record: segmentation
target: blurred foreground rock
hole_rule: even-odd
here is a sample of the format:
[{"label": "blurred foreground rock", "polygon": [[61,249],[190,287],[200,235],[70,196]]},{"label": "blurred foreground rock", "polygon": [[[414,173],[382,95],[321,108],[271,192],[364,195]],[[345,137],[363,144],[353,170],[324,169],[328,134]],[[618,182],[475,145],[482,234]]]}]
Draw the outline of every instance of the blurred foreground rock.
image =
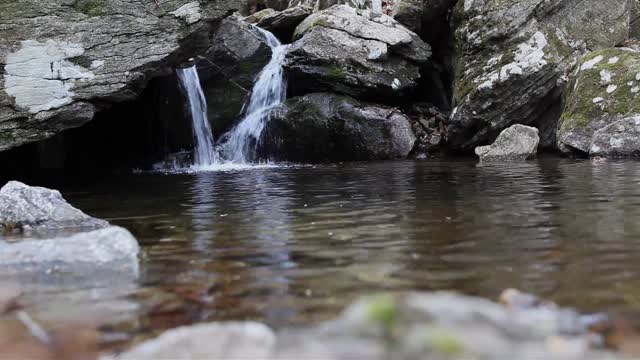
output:
[{"label": "blurred foreground rock", "polygon": [[286,330],[276,333],[261,324],[250,322],[240,323],[236,322],[204,324],[170,330],[159,337],[141,344],[117,358],[123,360],[157,358],[201,359],[206,358],[245,359],[250,358],[273,359],[313,358],[332,359],[488,359],[548,360],[557,359],[601,360],[622,358],[616,353],[597,348],[603,340],[601,336],[588,330],[607,319],[602,316],[583,316],[574,311],[543,302],[532,296],[510,290],[502,297],[503,305],[483,299],[444,292],[426,293],[385,294],[362,298],[349,307],[335,320],[307,329]]}]

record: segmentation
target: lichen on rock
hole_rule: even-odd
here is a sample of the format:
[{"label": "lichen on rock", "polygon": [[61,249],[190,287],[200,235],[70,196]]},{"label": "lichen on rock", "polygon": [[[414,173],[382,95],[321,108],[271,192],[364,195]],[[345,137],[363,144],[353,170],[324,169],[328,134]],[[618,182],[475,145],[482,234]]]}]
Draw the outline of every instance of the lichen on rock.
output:
[{"label": "lichen on rock", "polygon": [[[564,96],[564,106],[558,130],[558,145],[561,150],[567,153],[579,152],[585,154],[589,153],[595,132],[623,118],[636,114],[640,114],[640,52],[627,48],[613,48],[593,52],[585,56],[577,66]],[[599,155],[607,155],[600,151],[595,151]]]}]

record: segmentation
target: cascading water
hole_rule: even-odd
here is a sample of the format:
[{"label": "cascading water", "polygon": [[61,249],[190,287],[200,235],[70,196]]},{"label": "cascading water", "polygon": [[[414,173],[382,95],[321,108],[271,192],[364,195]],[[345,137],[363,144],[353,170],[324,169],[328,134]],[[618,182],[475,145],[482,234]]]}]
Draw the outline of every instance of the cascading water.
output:
[{"label": "cascading water", "polygon": [[284,77],[283,64],[287,49],[287,45],[283,45],[272,33],[256,27],[265,36],[267,43],[272,50],[272,58],[259,75],[255,83],[246,109],[244,118],[226,135],[221,147],[223,159],[237,163],[246,163],[254,160],[256,146],[259,141],[263,130],[269,118],[269,114],[271,109],[285,100],[287,87]]},{"label": "cascading water", "polygon": [[214,164],[220,162],[214,148],[214,141],[207,115],[207,103],[200,82],[196,66],[188,68],[177,69],[177,75],[181,83],[187,94],[189,104],[191,113],[194,142],[194,166],[205,166]]},{"label": "cascading water", "polygon": [[244,117],[231,131],[223,136],[218,146],[214,149],[214,141],[207,115],[207,106],[206,101],[195,66],[177,70],[177,74],[187,94],[192,116],[193,130],[195,147],[194,152],[194,163],[192,167],[199,168],[217,165],[247,164],[255,160],[256,147],[259,141],[263,130],[268,120],[271,109],[285,100],[286,96],[286,82],[284,78],[283,65],[288,45],[283,45],[272,33],[256,27],[264,36],[268,45],[272,51],[272,58],[259,75],[253,87],[248,104],[245,105]]}]

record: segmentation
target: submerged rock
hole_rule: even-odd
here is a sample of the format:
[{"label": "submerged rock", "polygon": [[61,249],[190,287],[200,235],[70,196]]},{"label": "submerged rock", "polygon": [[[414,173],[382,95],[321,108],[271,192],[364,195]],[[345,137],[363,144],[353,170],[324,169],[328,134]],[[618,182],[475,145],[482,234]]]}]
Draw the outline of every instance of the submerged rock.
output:
[{"label": "submerged rock", "polygon": [[94,218],[75,208],[65,201],[59,191],[40,187],[32,187],[16,181],[9,181],[0,191],[0,225],[7,229],[24,229],[49,230],[73,227],[78,228],[101,228],[109,225],[106,221]]},{"label": "submerged rock", "polygon": [[2,34],[0,51],[0,151],[23,144],[48,138],[66,129],[79,126],[91,120],[96,112],[112,103],[135,98],[151,77],[171,72],[174,66],[206,48],[215,24],[230,12],[240,8],[240,0],[218,0],[202,2],[185,0],[164,1],[159,5],[155,1],[82,0],[76,1],[49,0],[28,2],[0,1],[0,27]]},{"label": "submerged rock", "polygon": [[425,64],[431,55],[429,45],[425,43],[415,34],[386,15],[375,15],[368,11],[358,10],[345,5],[337,5],[307,17],[297,28],[294,35],[295,42],[291,46],[287,54],[286,65],[291,81],[292,91],[297,94],[318,91],[333,91],[361,98],[376,98],[386,100],[390,97],[397,98],[415,88],[420,74],[420,64]]},{"label": "submerged rock", "polygon": [[283,42],[290,42],[297,26],[313,12],[313,8],[306,5],[297,5],[299,6],[292,7],[280,12],[271,13],[263,17],[257,22],[257,26],[262,28],[271,32]]},{"label": "submerged rock", "polygon": [[540,138],[538,129],[524,125],[516,124],[502,131],[493,144],[486,146],[480,146],[475,149],[475,153],[479,156],[481,161],[502,160],[524,160],[532,158],[536,156]]},{"label": "submerged rock", "polygon": [[[169,331],[157,338],[138,345],[118,358],[123,360],[162,357],[188,359],[213,358],[238,359],[252,358],[271,359],[300,359],[311,358],[334,359],[392,359],[396,360],[425,359],[441,359],[460,360],[473,359],[502,360],[506,359],[591,360],[619,359],[614,353],[592,348],[599,335],[589,332],[590,325],[604,321],[600,316],[582,316],[573,310],[560,308],[553,304],[538,301],[534,304],[509,304],[505,306],[483,299],[444,292],[426,293],[382,294],[362,298],[349,307],[336,319],[310,328],[285,330],[275,333],[260,324],[231,322],[192,326]],[[511,292],[509,298],[524,296]]]},{"label": "submerged rock", "polygon": [[458,1],[455,9],[457,56],[455,91],[456,107],[449,122],[449,146],[458,150],[468,150],[480,143],[491,141],[504,129],[515,123],[519,123],[538,127],[543,135],[543,146],[548,147],[555,145],[553,134],[560,111],[560,97],[567,80],[567,74],[580,56],[589,51],[613,46],[624,41],[628,34],[631,5],[631,0],[559,0],[555,1],[535,0],[481,1]]},{"label": "submerged rock", "polygon": [[406,158],[412,149],[416,139],[407,117],[396,109],[361,102],[346,96],[324,93],[316,93],[290,99],[273,110],[263,143],[263,152],[278,160],[319,162],[328,161],[376,160]]},{"label": "submerged rock", "polygon": [[625,156],[638,155],[636,149],[638,142],[635,120],[640,113],[640,52],[626,48],[614,48],[594,52],[586,55],[578,65],[565,95],[564,107],[558,130],[558,147],[565,153],[578,153],[602,156]]}]

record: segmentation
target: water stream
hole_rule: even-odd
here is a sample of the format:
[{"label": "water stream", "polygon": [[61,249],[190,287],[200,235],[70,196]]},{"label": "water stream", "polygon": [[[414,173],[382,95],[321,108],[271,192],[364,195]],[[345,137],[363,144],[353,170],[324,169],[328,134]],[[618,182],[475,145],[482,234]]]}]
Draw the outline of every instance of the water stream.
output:
[{"label": "water stream", "polygon": [[245,114],[244,118],[233,128],[225,139],[222,148],[224,158],[230,161],[240,163],[247,163],[255,160],[255,150],[265,126],[269,118],[269,114],[271,109],[285,100],[287,87],[286,81],[284,77],[283,64],[287,49],[287,45],[282,45],[278,39],[270,32],[257,28],[264,35],[268,45],[272,50],[272,58],[262,71],[255,82]]},{"label": "water stream", "polygon": [[206,100],[200,84],[195,66],[190,68],[178,70],[178,77],[186,90],[192,114],[193,129],[195,147],[193,168],[200,169],[210,169],[212,165],[218,167],[233,164],[249,164],[256,160],[256,148],[269,117],[270,110],[286,99],[286,81],[284,77],[283,64],[286,53],[287,45],[283,45],[272,33],[256,27],[263,35],[272,52],[272,58],[259,75],[254,85],[248,102],[245,106],[244,116],[232,130],[221,138],[216,150],[210,126],[207,116]]},{"label": "water stream", "polygon": [[218,157],[214,149],[214,141],[207,115],[207,104],[205,96],[201,86],[196,66],[191,66],[193,67],[177,69],[177,76],[186,93],[188,100],[191,114],[194,143],[194,165],[199,166],[205,166],[219,162]]}]

